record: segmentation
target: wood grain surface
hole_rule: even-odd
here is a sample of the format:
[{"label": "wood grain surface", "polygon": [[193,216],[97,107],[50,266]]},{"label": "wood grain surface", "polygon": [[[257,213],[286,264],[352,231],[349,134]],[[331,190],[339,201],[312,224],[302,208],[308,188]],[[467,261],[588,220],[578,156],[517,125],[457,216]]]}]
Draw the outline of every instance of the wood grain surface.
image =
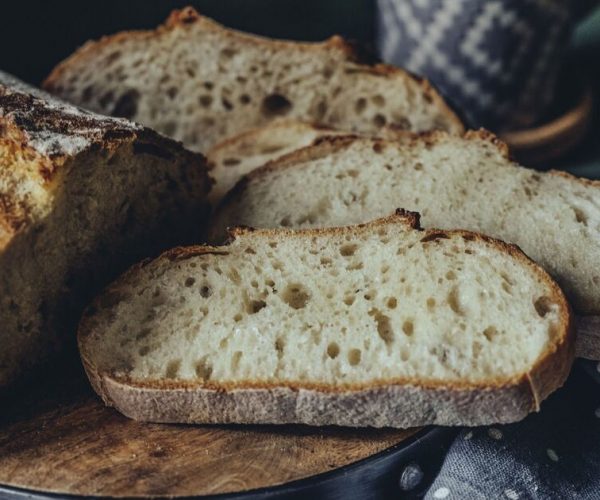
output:
[{"label": "wood grain surface", "polygon": [[312,428],[304,426],[204,426],[145,424],[127,419],[114,410],[104,406],[91,390],[79,367],[69,367],[61,376],[26,386],[20,391],[23,395],[0,398],[0,484],[47,492],[120,497],[202,495],[235,492],[276,485],[322,473],[358,461],[411,437],[417,430],[358,430],[338,428]]}]

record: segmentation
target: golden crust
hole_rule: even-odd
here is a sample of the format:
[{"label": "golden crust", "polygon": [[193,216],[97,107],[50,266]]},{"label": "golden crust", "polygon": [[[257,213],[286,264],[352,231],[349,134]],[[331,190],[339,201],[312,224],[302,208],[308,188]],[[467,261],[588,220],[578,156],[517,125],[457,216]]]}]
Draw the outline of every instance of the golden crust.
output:
[{"label": "golden crust", "polygon": [[[485,382],[441,382],[437,380],[404,378],[389,380],[378,380],[365,384],[341,384],[336,386],[300,381],[290,381],[283,384],[261,381],[249,381],[230,383],[220,383],[197,381],[137,380],[130,377],[101,372],[94,363],[87,348],[86,339],[91,333],[90,317],[94,314],[101,296],[97,298],[84,315],[78,330],[78,343],[85,370],[94,388],[107,404],[120,408],[112,391],[119,390],[118,400],[128,399],[128,391],[151,391],[153,398],[172,391],[191,391],[225,393],[233,391],[256,390],[271,391],[283,388],[296,392],[301,390],[314,391],[323,394],[341,394],[367,392],[397,386],[412,387],[432,394],[440,390],[457,393],[497,390],[517,393],[530,410],[537,410],[542,400],[564,383],[572,365],[575,351],[575,337],[571,309],[561,289],[544,270],[521,251],[518,246],[476,233],[463,230],[420,229],[418,214],[399,209],[395,214],[363,224],[353,226],[296,230],[235,228],[231,232],[233,239],[256,238],[309,238],[315,235],[360,233],[381,225],[396,223],[408,229],[417,230],[423,233],[422,241],[433,245],[441,238],[462,238],[469,241],[476,241],[508,254],[532,271],[550,290],[550,299],[558,306],[560,319],[552,340],[528,372],[511,377],[492,379]],[[169,251],[157,258],[171,260],[209,253],[228,254],[228,246],[215,247],[197,246]],[[118,291],[126,280],[140,268],[139,264],[130,270],[104,292]]]},{"label": "golden crust", "polygon": [[[125,143],[134,143],[134,154],[143,152],[170,159],[176,155],[186,157],[190,164],[202,165],[205,161],[203,155],[185,150],[180,144],[153,131],[133,123],[101,116],[78,109],[20,82],[9,75],[0,73],[0,148],[3,152],[3,160],[0,164],[0,180],[15,178],[17,173],[20,179],[31,181],[49,191],[68,165],[70,159],[92,148],[101,149],[109,154]],[[13,189],[0,194],[0,252],[21,231],[33,221],[32,209],[17,199]],[[19,167],[23,171],[15,172]]]}]

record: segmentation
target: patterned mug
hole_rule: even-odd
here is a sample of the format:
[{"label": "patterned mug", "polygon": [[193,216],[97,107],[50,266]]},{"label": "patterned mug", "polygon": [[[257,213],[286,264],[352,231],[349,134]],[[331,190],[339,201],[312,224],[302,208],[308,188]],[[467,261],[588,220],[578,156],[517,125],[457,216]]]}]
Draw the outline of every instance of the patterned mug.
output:
[{"label": "patterned mug", "polygon": [[429,78],[463,115],[471,127],[483,126],[498,131],[529,126],[538,120],[553,100],[557,76],[562,62],[566,44],[574,23],[577,0],[378,0],[377,25],[378,29],[377,44],[382,59]]}]

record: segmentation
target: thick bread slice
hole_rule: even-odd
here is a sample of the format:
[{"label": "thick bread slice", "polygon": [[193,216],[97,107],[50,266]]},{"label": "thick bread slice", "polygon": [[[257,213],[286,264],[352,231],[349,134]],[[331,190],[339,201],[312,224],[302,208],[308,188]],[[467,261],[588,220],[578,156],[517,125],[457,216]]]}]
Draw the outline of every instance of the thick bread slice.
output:
[{"label": "thick bread slice", "polygon": [[422,213],[424,227],[461,228],[477,231],[517,244],[532,258],[550,272],[567,293],[579,314],[600,315],[600,182],[580,179],[562,172],[543,173],[523,168],[509,160],[506,146],[491,134],[481,131],[468,133],[463,137],[456,137],[440,132],[418,135],[406,134],[395,141],[351,137],[323,138],[319,143],[286,156],[252,172],[231,191],[215,216],[212,240],[222,237],[227,226],[244,225],[255,227],[313,227],[334,226],[369,221],[399,206]]},{"label": "thick bread slice", "polygon": [[179,144],[152,131],[127,121],[99,116],[62,103],[4,73],[0,73],[0,387],[5,386],[62,347],[69,335],[74,346],[75,327],[84,304],[115,274],[138,259],[174,245],[193,241],[198,237],[207,208],[207,192],[210,186],[204,159],[183,149]]},{"label": "thick bread slice", "polygon": [[165,25],[153,31],[122,33],[89,43],[55,68],[44,84],[48,90],[74,103],[102,113],[126,117],[152,127],[196,150],[205,151],[225,138],[266,123],[277,117],[294,118],[358,132],[373,132],[385,125],[416,131],[439,129],[462,132],[462,124],[430,84],[392,66],[360,64],[354,50],[338,36],[322,43],[303,43],[272,40],[227,29],[189,8],[172,12]]},{"label": "thick bread slice", "polygon": [[570,369],[574,348],[569,307],[560,289],[542,269],[523,255],[517,247],[467,231],[418,230],[417,214],[402,213],[359,226],[305,231],[235,229],[231,244],[221,247],[193,247],[176,249],[132,269],[97,298],[83,316],[78,335],[81,357],[93,386],[106,402],[132,418],[146,421],[212,423],[293,423],[358,426],[478,425],[519,420],[538,407],[543,399],[563,383]]},{"label": "thick bread slice", "polygon": [[211,174],[215,181],[209,197],[212,205],[216,206],[230,189],[247,173],[273,160],[303,147],[309,146],[320,137],[344,134],[344,132],[304,122],[281,120],[274,120],[270,124],[247,131],[223,141],[212,148],[206,153],[208,161],[212,165]]}]

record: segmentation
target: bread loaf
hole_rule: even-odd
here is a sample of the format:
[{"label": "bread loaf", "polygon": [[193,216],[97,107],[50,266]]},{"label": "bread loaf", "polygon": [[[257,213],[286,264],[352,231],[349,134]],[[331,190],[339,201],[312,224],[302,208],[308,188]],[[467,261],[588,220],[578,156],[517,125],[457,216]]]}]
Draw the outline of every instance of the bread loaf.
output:
[{"label": "bread loaf", "polygon": [[196,241],[207,213],[207,192],[210,185],[202,155],[190,153],[173,141],[143,127],[124,120],[99,116],[65,104],[0,72],[0,346],[0,388],[7,385],[62,348],[69,337],[74,346],[76,323],[86,301],[115,274],[138,259],[179,243]]},{"label": "bread loaf", "polygon": [[132,418],[153,422],[257,423],[364,426],[478,425],[516,421],[537,409],[544,398],[563,383],[569,371],[574,351],[569,308],[561,291],[548,275],[513,246],[467,231],[419,230],[416,214],[402,213],[363,225],[321,230],[235,230],[229,246],[179,248],[131,269],[93,302],[81,321],[78,338],[82,360],[92,384],[105,402]]},{"label": "bread loaf", "polygon": [[470,132],[461,137],[436,132],[422,135],[406,134],[395,141],[351,137],[323,138],[320,143],[290,154],[252,172],[231,191],[215,217],[212,230],[213,240],[222,239],[227,226],[245,225],[259,228],[286,227],[325,227],[364,222],[390,212],[397,206],[421,212],[424,227],[463,228],[484,233],[518,245],[556,279],[566,292],[579,314],[596,315],[600,313],[600,182],[580,179],[562,172],[539,172],[521,167],[509,159],[506,146],[490,133]]},{"label": "bread loaf", "polygon": [[207,152],[207,159],[212,164],[211,175],[216,181],[210,193],[211,202],[215,207],[230,189],[246,174],[272,160],[306,146],[310,145],[319,137],[345,134],[343,132],[303,122],[277,120],[268,125],[250,130],[225,140],[216,145]]},{"label": "bread loaf", "polygon": [[327,126],[359,132],[372,133],[386,125],[416,131],[439,129],[462,132],[462,124],[434,89],[426,82],[392,66],[362,64],[354,49],[337,35],[324,43],[304,43],[272,40],[227,29],[189,8],[172,13],[165,25],[153,31],[125,32],[88,43],[54,69],[44,84],[49,91],[71,102],[101,113],[130,118],[183,142],[187,147],[204,152],[225,138],[282,117],[320,123]]}]

